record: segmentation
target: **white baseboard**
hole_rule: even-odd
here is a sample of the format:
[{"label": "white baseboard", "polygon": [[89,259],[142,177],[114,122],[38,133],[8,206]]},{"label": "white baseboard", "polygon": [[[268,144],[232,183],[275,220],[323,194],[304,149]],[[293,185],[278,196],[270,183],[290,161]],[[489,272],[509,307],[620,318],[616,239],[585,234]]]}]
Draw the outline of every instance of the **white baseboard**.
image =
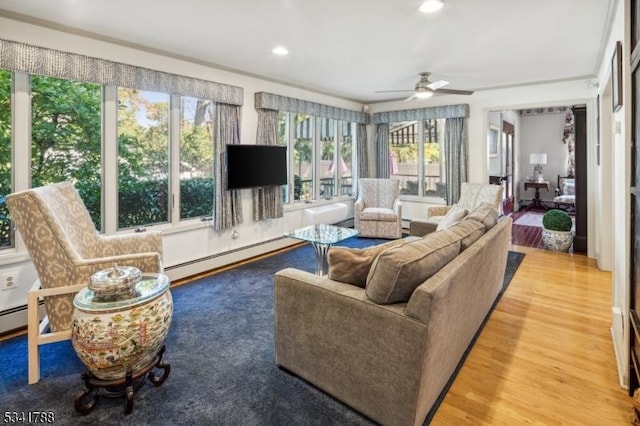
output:
[{"label": "white baseboard", "polygon": [[628,374],[629,370],[628,359],[629,361],[628,350],[625,344],[624,331],[624,317],[620,308],[618,307],[612,307],[612,323],[611,332],[612,340],[617,367],[620,386],[625,389],[628,389],[629,385],[629,379]]}]

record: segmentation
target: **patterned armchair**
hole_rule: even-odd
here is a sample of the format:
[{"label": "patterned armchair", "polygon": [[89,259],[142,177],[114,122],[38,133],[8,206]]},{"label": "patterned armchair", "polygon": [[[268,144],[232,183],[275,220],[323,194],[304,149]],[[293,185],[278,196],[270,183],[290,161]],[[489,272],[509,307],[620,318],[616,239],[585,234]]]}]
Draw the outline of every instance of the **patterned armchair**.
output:
[{"label": "patterned armchair", "polygon": [[575,210],[575,177],[568,177],[558,176],[558,184],[555,190],[555,195],[553,201],[556,208],[560,208],[569,211]]},{"label": "patterned armchair", "polygon": [[359,235],[365,237],[394,239],[402,237],[402,204],[398,198],[399,192],[399,181],[395,179],[378,179],[364,178],[358,181],[359,194],[354,206],[354,218],[355,228],[359,231]]},{"label": "patterned armchair", "polygon": [[[70,327],[73,310],[73,298],[78,291],[89,283],[91,275],[97,271],[111,267],[116,263],[122,266],[134,266],[145,272],[162,272],[162,240],[159,232],[147,232],[143,234],[104,236],[98,233],[79,195],[71,183],[65,182],[11,194],[7,198],[8,208],[29,252],[39,278],[28,292],[28,336],[29,384],[36,383],[40,378],[39,345],[69,339],[71,335]],[[39,318],[39,298],[44,298],[46,316]]]},{"label": "patterned armchair", "polygon": [[[454,205],[462,208],[470,212],[481,204],[486,202],[494,206],[499,213],[503,194],[503,187],[499,185],[462,182],[461,185],[461,191],[459,200]],[[427,216],[425,220],[415,220],[410,222],[410,235],[421,236],[431,232],[435,231],[439,222],[453,206],[436,206],[427,208]]]}]

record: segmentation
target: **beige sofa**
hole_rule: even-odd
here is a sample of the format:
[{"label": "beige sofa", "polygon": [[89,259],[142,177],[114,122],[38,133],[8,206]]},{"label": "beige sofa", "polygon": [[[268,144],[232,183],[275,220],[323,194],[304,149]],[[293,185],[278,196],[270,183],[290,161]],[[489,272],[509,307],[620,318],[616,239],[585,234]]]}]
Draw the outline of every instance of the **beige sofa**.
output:
[{"label": "beige sofa", "polygon": [[[274,283],[276,363],[313,384],[377,422],[386,425],[421,425],[492,306],[502,287],[510,239],[511,219],[506,216],[491,228],[491,223],[473,223],[469,217],[453,227],[420,238],[410,237],[407,243],[390,242],[396,247],[372,249],[375,257],[366,279],[366,288],[291,268],[276,272]],[[415,275],[416,271],[408,267],[399,271],[382,260],[418,257],[421,269],[427,269],[444,258],[429,258],[436,252],[448,256],[452,246],[456,251],[452,259],[411,291],[405,301],[379,300],[393,293],[370,288],[400,275]],[[367,262],[367,250],[350,250],[363,262]],[[434,244],[441,248],[435,251],[424,245]]]}]

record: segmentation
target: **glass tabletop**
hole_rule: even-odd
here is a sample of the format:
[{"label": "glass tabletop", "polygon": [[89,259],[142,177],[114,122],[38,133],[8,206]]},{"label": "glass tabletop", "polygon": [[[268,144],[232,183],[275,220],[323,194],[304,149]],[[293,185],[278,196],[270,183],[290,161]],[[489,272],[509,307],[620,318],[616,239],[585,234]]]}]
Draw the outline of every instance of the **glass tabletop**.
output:
[{"label": "glass tabletop", "polygon": [[284,235],[293,238],[319,244],[334,244],[338,242],[358,235],[358,230],[323,224],[318,224],[285,232]]},{"label": "glass tabletop", "polygon": [[128,298],[124,300],[120,300],[104,302],[99,302],[94,300],[94,293],[90,288],[86,287],[79,291],[74,298],[73,305],[86,311],[97,311],[108,310],[126,307],[133,307],[162,294],[169,289],[170,281],[168,277],[163,274],[146,273],[142,275],[141,279],[135,286],[136,297]]}]

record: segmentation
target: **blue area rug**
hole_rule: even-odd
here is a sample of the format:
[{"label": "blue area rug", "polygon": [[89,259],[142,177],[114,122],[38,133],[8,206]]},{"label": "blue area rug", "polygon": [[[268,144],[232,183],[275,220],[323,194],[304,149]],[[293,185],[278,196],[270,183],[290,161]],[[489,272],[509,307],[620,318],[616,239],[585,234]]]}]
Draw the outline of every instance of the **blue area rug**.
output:
[{"label": "blue area rug", "polygon": [[[171,365],[171,373],[163,385],[157,388],[148,382],[135,393],[133,412],[125,416],[123,400],[102,398],[90,414],[83,416],[74,410],[73,400],[84,388],[80,375],[85,369],[68,341],[41,346],[41,381],[34,385],[27,385],[27,338],[22,336],[0,342],[0,407],[6,412],[44,411],[53,413],[56,425],[263,425],[371,425],[371,421],[308,383],[278,368],[274,361],[273,285],[272,274],[288,266],[313,272],[315,266],[313,250],[309,244],[298,248],[213,275],[173,289],[174,307],[173,321],[166,342],[167,350],[164,357]],[[510,252],[504,281],[505,289],[525,254]],[[353,238],[342,243],[346,246],[361,247],[379,243],[385,240]],[[439,400],[427,418],[427,423],[436,411]]]}]

